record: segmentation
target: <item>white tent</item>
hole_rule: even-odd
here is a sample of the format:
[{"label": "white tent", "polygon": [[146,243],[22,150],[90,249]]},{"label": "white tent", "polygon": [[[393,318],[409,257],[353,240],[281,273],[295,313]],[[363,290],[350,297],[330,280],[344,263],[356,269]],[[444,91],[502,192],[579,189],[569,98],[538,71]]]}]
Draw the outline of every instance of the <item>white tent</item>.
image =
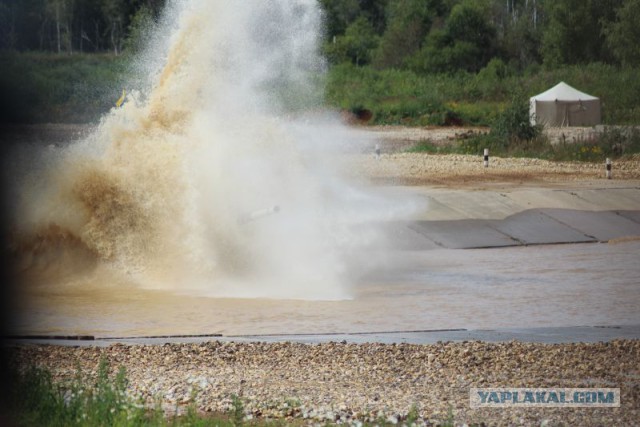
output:
[{"label": "white tent", "polygon": [[601,107],[599,98],[584,93],[577,90],[563,82],[561,82],[552,88],[540,94],[530,98],[530,116],[532,124],[540,124],[551,127],[576,126],[593,126],[601,123]]}]

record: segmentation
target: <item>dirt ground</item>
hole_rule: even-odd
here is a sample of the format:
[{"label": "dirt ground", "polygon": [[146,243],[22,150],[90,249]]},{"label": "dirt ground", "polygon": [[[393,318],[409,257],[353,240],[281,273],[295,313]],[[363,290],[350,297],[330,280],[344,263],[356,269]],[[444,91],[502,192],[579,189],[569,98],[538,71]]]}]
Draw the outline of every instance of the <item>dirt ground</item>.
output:
[{"label": "dirt ground", "polygon": [[[599,184],[610,186],[620,180],[640,180],[640,155],[637,154],[613,161],[611,179],[606,179],[606,167],[604,157],[601,163],[573,162],[555,162],[539,159],[489,157],[488,167],[484,166],[483,156],[476,155],[411,153],[406,151],[418,141],[428,139],[435,143],[451,141],[489,131],[485,128],[417,128],[381,126],[358,128],[373,137],[360,154],[352,156],[353,167],[357,174],[367,177],[375,183],[390,185],[422,185],[452,187],[470,187],[528,185],[550,186],[568,184],[574,186]],[[564,138],[568,141],[582,140],[597,131],[592,128],[545,129],[550,138]],[[375,152],[376,144],[381,151],[378,157]]]},{"label": "dirt ground", "polygon": [[[430,140],[435,143],[452,141],[469,137],[489,132],[489,127],[436,127],[438,126],[424,127],[388,126],[368,126],[360,128],[377,135],[387,143],[396,144],[400,146],[402,142],[413,144],[422,140]],[[605,129],[601,126],[595,127],[574,127],[552,128],[546,128],[542,131],[550,140],[552,143],[565,142],[570,143],[582,140],[588,140],[594,137]]]}]

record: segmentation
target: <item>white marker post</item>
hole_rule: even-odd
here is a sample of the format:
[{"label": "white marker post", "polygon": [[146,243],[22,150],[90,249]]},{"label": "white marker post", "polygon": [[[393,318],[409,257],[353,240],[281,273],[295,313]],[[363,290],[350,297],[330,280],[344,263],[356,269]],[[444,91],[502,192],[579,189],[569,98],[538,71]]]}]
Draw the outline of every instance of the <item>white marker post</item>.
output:
[{"label": "white marker post", "polygon": [[489,150],[490,149],[486,148],[484,150],[484,166],[485,168],[488,167],[489,163]]},{"label": "white marker post", "polygon": [[379,159],[380,157],[381,149],[380,151],[380,146],[377,144],[376,143],[375,149],[375,153],[376,159]]},{"label": "white marker post", "polygon": [[610,158],[606,158],[606,177],[607,179],[611,179],[612,174],[611,169],[612,169],[611,160]]}]

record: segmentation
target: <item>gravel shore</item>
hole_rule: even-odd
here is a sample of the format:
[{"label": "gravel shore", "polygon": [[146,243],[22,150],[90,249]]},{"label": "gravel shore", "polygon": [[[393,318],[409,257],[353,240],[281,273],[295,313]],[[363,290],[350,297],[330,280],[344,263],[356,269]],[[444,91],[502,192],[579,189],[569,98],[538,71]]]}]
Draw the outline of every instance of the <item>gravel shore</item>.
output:
[{"label": "gravel shore", "polygon": [[[489,157],[489,167],[484,167],[482,156],[464,155],[433,155],[422,153],[406,153],[397,153],[383,154],[378,157],[374,155],[353,155],[350,161],[353,172],[369,179],[378,184],[395,185],[432,185],[454,187],[475,186],[494,183],[531,184],[574,183],[587,180],[598,180],[607,181],[605,164],[578,162],[553,162],[539,159],[525,158],[511,158]],[[612,167],[612,180],[640,180],[640,155],[636,154],[625,159],[616,160]]]},{"label": "gravel shore", "polygon": [[[456,425],[472,424],[501,425],[636,425],[640,417],[640,340],[618,340],[607,343],[539,344],[513,342],[493,344],[480,342],[442,343],[431,345],[326,343],[320,344],[211,342],[199,344],[167,344],[159,346],[127,345],[118,344],[107,347],[69,347],[26,345],[14,348],[15,359],[21,366],[34,365],[49,368],[57,381],[71,381],[79,371],[86,377],[96,376],[100,359],[105,357],[114,371],[120,366],[126,367],[132,396],[142,396],[150,405],[159,397],[167,411],[182,410],[192,403],[202,412],[226,412],[231,410],[233,396],[239,396],[244,406],[246,418],[299,419],[312,424],[330,422],[373,422],[404,423],[412,415],[416,425],[437,425],[452,419]],[[619,408],[470,408],[469,391],[470,387],[604,387],[621,388],[621,404]]]},{"label": "gravel shore", "polygon": [[[460,139],[476,134],[487,132],[487,128],[413,128],[397,126],[373,126],[356,128],[372,137],[363,148],[364,153],[350,155],[347,161],[349,168],[353,173],[371,180],[375,183],[389,185],[430,185],[451,187],[491,185],[498,183],[519,185],[523,184],[544,185],[568,183],[573,185],[581,181],[606,180],[605,158],[601,163],[575,162],[555,162],[532,158],[503,158],[490,155],[489,166],[485,169],[482,156],[475,155],[412,153],[406,151],[422,140],[429,140],[436,144]],[[612,167],[612,180],[640,180],[640,155],[635,154],[614,160]],[[592,128],[557,128],[545,130],[547,136],[553,140],[564,137],[568,142],[586,139],[596,131]],[[382,154],[376,157],[374,150],[377,143]]]}]

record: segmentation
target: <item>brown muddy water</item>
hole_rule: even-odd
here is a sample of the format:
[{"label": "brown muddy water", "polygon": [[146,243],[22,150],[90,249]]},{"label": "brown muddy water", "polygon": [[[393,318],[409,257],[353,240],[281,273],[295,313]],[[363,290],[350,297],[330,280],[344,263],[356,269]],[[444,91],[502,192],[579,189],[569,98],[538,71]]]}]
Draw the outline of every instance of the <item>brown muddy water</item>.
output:
[{"label": "brown muddy water", "polygon": [[14,331],[19,334],[87,334],[104,337],[141,336],[173,334],[222,334],[226,335],[400,331],[457,328],[475,329],[521,327],[599,325],[631,325],[640,323],[640,264],[638,258],[640,241],[617,244],[582,244],[470,250],[441,250],[389,253],[386,258],[386,267],[370,273],[351,287],[353,298],[333,301],[210,297],[167,290],[145,290],[123,280],[94,272],[68,283],[27,287],[16,311]]}]

